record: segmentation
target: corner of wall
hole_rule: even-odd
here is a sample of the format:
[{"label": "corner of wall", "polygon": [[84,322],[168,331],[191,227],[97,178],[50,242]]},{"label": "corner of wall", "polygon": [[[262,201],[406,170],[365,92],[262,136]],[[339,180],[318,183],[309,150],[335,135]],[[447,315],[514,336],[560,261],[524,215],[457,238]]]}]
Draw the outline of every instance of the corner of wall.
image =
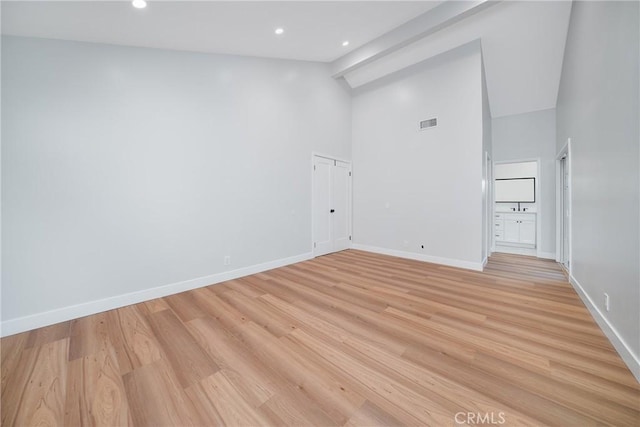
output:
[{"label": "corner of wall", "polygon": [[379,254],[392,256],[407,259],[454,267],[476,271],[482,271],[487,261],[486,257],[482,262],[474,262],[449,258],[428,255],[385,248],[378,247],[362,244],[355,243],[350,246],[354,249]]}]

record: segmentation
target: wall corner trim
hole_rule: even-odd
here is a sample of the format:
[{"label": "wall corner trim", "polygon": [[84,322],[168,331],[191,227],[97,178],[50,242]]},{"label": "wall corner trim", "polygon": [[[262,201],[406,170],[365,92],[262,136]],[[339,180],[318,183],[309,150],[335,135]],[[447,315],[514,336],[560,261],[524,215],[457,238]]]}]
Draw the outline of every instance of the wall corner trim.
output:
[{"label": "wall corner trim", "polygon": [[308,252],[290,257],[274,260],[237,269],[143,290],[92,301],[16,318],[6,320],[0,323],[0,336],[3,337],[27,331],[65,321],[151,300],[202,287],[227,281],[304,261],[314,258],[312,253]]},{"label": "wall corner trim", "polygon": [[384,248],[354,243],[352,245],[352,249],[398,257],[408,259],[426,262],[455,267],[477,271],[483,271],[483,262],[474,262],[427,255]]},{"label": "wall corner trim", "polygon": [[574,276],[570,275],[569,280],[596,322],[605,335],[619,354],[636,379],[640,382],[640,357],[632,352],[629,346],[621,336],[613,325],[609,322]]}]

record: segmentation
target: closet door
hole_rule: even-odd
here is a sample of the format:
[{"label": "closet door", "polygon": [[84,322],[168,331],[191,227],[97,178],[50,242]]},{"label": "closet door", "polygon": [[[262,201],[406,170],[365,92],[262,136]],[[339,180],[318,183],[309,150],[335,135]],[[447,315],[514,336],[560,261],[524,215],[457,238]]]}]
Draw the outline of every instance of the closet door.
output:
[{"label": "closet door", "polygon": [[351,232],[351,168],[349,163],[314,155],[313,169],[313,246],[314,257],[350,248]]},{"label": "closet door", "polygon": [[333,252],[332,227],[332,216],[331,212],[332,196],[331,192],[332,182],[332,173],[334,165],[334,160],[316,156],[314,157],[313,186],[313,223],[314,255],[318,256]]},{"label": "closet door", "polygon": [[351,215],[350,208],[351,204],[350,185],[350,164],[345,162],[336,161],[333,169],[332,178],[332,224],[333,252],[348,249],[350,246],[350,221]]}]

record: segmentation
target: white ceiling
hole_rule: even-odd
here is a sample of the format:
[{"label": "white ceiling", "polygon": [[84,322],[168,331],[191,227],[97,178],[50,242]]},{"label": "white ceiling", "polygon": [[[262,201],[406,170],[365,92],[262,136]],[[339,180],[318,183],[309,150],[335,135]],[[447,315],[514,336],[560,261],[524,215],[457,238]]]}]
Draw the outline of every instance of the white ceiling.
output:
[{"label": "white ceiling", "polygon": [[[355,88],[454,48],[473,40],[481,39],[491,111],[493,118],[555,107],[572,1],[510,1],[488,2],[476,0],[459,3],[440,1],[199,1],[195,2],[148,0],[148,8],[140,10],[134,9],[129,1],[12,2],[2,1],[2,33],[6,34],[204,52],[330,62],[336,66],[344,55],[364,59],[343,75],[346,81]],[[427,27],[431,21],[436,29],[421,36],[409,37]],[[274,34],[275,27],[283,27],[286,33],[280,37]],[[341,45],[343,40],[351,41],[347,48]],[[465,9],[475,9],[474,13],[461,13]],[[387,46],[386,51],[376,50],[378,46]],[[394,40],[395,46],[389,46],[388,40]],[[445,18],[449,21],[437,27]]]},{"label": "white ceiling", "polygon": [[[140,10],[133,8],[130,1],[46,1],[42,2],[20,1],[2,1],[2,34],[181,50],[329,62],[438,5],[441,1],[287,1],[281,2],[257,1],[168,1],[148,0],[148,7]],[[286,30],[283,36],[275,36],[275,27],[282,27]],[[345,39],[351,43],[346,48],[341,45]]]}]

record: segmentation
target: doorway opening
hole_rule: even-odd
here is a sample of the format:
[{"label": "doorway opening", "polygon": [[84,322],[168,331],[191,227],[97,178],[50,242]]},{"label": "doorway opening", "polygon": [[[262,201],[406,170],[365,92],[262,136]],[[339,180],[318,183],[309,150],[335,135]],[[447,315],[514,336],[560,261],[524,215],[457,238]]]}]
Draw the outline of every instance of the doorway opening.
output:
[{"label": "doorway opening", "polygon": [[495,252],[502,252],[536,256],[540,242],[539,226],[540,222],[540,210],[539,160],[496,162],[493,171],[493,188],[494,208],[493,223],[494,231],[493,235]]},{"label": "doorway opening", "polygon": [[557,194],[556,203],[557,207],[556,218],[556,228],[557,232],[556,245],[556,260],[570,275],[571,267],[571,188],[570,139],[563,148],[558,155],[556,161],[556,173]]},{"label": "doorway opening", "polygon": [[486,238],[485,257],[483,263],[485,262],[494,250],[494,238],[493,240],[494,232],[494,219],[492,215],[494,203],[493,192],[493,163],[488,152],[485,152],[485,175],[484,179],[485,199],[486,209],[485,213],[486,217],[485,218],[485,234]]}]

